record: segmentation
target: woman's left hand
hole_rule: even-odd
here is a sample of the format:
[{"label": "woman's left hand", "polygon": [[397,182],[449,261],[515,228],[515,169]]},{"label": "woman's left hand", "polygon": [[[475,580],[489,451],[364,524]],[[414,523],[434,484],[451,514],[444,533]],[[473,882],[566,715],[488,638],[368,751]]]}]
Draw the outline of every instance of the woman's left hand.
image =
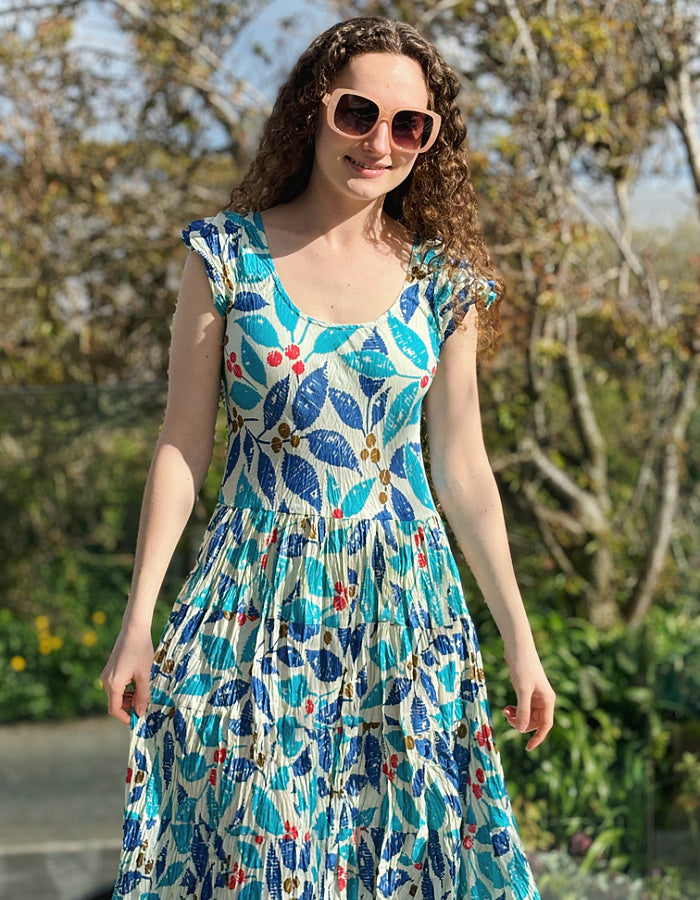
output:
[{"label": "woman's left hand", "polygon": [[511,726],[521,732],[536,731],[525,747],[529,751],[541,744],[553,725],[556,695],[547,678],[538,655],[534,647],[527,649],[517,648],[513,650],[505,649],[505,659],[510,671],[510,678],[517,695],[517,707],[505,706],[502,711]]}]

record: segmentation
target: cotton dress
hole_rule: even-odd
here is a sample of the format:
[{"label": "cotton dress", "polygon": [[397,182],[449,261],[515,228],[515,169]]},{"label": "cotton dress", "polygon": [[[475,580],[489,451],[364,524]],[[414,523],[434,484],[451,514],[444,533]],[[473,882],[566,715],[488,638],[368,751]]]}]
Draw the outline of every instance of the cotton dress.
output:
[{"label": "cotton dress", "polygon": [[218,499],[198,555],[155,649],[149,707],[141,718],[132,713],[122,857],[112,900],[411,900],[535,900],[539,895],[515,823],[494,738],[479,645],[444,526],[429,489],[420,444],[421,404],[436,371],[441,346],[454,327],[449,303],[453,292],[471,302],[485,282],[467,265],[450,281],[443,266],[430,270],[438,245],[415,239],[403,289],[390,308],[369,323],[336,325],[306,315],[290,300],[275,270],[260,214],[225,211],[189,225],[182,237],[205,261],[216,308],[225,321],[224,374],[228,429],[227,463]]}]

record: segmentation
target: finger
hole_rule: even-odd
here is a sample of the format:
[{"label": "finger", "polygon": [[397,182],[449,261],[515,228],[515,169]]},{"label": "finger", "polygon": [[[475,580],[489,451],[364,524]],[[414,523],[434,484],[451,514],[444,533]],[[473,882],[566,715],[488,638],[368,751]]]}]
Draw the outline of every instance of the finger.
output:
[{"label": "finger", "polygon": [[142,716],[145,712],[150,700],[150,680],[148,675],[140,675],[135,678],[136,686],[133,701],[134,708],[137,715]]},{"label": "finger", "polygon": [[120,690],[110,688],[107,689],[108,703],[108,713],[125,724],[130,724],[130,716],[127,708],[124,704],[125,692]]},{"label": "finger", "polygon": [[526,750],[531,750],[542,743],[553,726],[554,703],[553,702],[539,712],[537,717],[540,721],[536,729],[535,733],[528,742],[526,746]]},{"label": "finger", "polygon": [[515,726],[521,733],[529,730],[531,711],[531,693],[518,695],[518,704],[515,717]]}]

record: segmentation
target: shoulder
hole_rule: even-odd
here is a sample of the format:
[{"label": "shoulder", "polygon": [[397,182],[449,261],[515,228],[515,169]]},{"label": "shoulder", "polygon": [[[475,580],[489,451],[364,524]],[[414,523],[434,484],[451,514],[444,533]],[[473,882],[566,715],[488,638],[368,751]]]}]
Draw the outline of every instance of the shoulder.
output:
[{"label": "shoulder", "polygon": [[246,223],[245,217],[235,211],[223,210],[215,215],[194,220],[182,231],[182,238],[191,249],[197,249],[191,246],[193,241],[203,242],[214,252],[218,252],[224,242],[230,243],[239,239]]}]

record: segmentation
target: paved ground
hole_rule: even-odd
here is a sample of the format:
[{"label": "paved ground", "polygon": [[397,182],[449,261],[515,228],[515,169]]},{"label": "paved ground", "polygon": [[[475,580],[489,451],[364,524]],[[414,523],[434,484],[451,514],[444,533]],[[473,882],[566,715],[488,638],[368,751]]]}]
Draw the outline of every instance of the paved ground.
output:
[{"label": "paved ground", "polygon": [[0,900],[87,900],[114,882],[121,841],[125,777],[129,736],[129,728],[106,715],[99,718],[49,724],[20,724],[0,727]]}]

